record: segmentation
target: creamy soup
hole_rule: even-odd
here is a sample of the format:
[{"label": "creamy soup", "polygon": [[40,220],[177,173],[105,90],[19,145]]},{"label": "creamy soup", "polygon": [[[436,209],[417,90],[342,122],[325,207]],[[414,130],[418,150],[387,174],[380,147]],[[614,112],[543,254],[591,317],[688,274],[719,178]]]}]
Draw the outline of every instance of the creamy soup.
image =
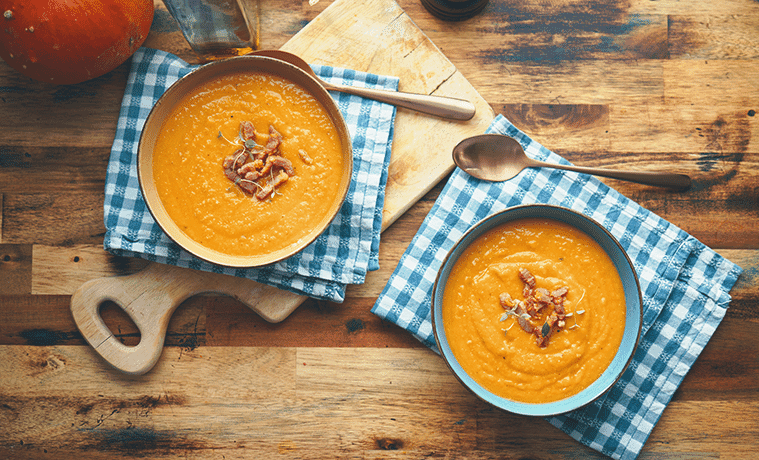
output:
[{"label": "creamy soup", "polygon": [[323,220],[338,196],[344,165],[339,134],[326,110],[312,95],[295,83],[274,75],[255,73],[225,76],[205,84],[189,93],[167,118],[159,134],[154,151],[153,170],[156,189],[169,216],[187,236],[205,247],[228,255],[243,256],[266,254],[296,244],[304,238]]},{"label": "creamy soup", "polygon": [[444,291],[442,313],[445,333],[454,356],[468,374],[481,385],[495,394],[514,401],[532,403],[554,402],[577,394],[596,380],[612,361],[620,345],[624,330],[626,310],[622,283],[612,261],[599,245],[583,232],[558,221],[531,218],[509,222],[482,235],[468,247],[454,265]]}]

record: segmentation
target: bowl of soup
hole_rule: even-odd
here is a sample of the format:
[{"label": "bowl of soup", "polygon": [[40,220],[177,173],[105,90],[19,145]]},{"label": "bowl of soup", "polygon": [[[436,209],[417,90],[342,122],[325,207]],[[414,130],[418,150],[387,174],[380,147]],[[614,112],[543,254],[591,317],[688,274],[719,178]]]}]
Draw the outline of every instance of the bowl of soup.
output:
[{"label": "bowl of soup", "polygon": [[503,410],[524,415],[543,416],[565,413],[586,405],[608,390],[626,369],[638,345],[642,321],[642,300],[638,278],[630,259],[615,237],[593,219],[566,208],[549,205],[526,205],[509,208],[485,218],[466,232],[448,253],[437,275],[432,297],[432,319],[435,338],[442,356],[459,381],[481,399]]},{"label": "bowl of soup", "polygon": [[176,82],[164,93],[150,112],[141,135],[138,152],[138,174],[141,191],[150,212],[163,231],[182,248],[201,259],[220,265],[245,268],[267,265],[294,255],[315,240],[330,224],[338,213],[347,195],[352,176],[353,162],[351,139],[347,126],[334,100],[316,79],[289,63],[263,56],[241,56],[210,63],[196,69]]}]

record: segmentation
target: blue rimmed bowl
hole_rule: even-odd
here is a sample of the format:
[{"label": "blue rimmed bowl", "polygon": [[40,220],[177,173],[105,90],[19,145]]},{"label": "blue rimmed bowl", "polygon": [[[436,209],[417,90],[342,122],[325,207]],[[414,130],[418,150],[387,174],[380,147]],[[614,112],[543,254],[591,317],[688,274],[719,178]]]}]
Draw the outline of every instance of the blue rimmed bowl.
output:
[{"label": "blue rimmed bowl", "polygon": [[[620,377],[630,362],[639,342],[642,323],[642,298],[638,278],[630,259],[615,237],[596,221],[584,215],[564,207],[537,204],[512,207],[485,218],[466,232],[448,253],[439,271],[433,288],[432,305],[432,319],[434,334],[439,349],[448,366],[461,383],[478,397],[496,407],[509,412],[533,416],[546,416],[564,413],[577,409],[590,403],[611,388]],[[611,363],[597,379],[578,394],[555,402],[534,404],[513,401],[495,394],[485,388],[468,375],[454,355],[447,341],[442,312],[442,300],[448,278],[457,260],[472,243],[485,233],[508,222],[527,218],[542,218],[562,222],[585,233],[598,243],[611,259],[621,279],[624,291],[626,307],[625,325],[621,344]]]}]

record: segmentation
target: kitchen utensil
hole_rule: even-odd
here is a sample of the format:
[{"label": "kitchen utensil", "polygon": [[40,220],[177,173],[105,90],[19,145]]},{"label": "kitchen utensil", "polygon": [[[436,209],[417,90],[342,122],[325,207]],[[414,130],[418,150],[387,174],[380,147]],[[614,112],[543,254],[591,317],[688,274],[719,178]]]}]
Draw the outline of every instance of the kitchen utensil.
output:
[{"label": "kitchen utensil", "polygon": [[[445,118],[459,120],[469,120],[475,115],[475,107],[471,102],[460,99],[432,95],[387,91],[375,89],[346,86],[329,83],[323,80],[319,80],[327,90],[336,91],[352,94],[421,112]],[[308,63],[296,55],[280,50],[258,50],[248,54],[270,57],[288,62],[302,69],[314,77],[318,79]]]},{"label": "kitchen utensil", "polygon": [[607,177],[682,191],[690,187],[691,183],[690,177],[683,174],[646,171],[631,171],[594,168],[547,163],[530,158],[526,155],[520,143],[513,138],[499,134],[485,134],[467,138],[460,142],[453,150],[453,160],[457,166],[474,177],[489,181],[505,181],[514,177],[525,168],[532,167],[546,167]]},{"label": "kitchen utensil", "polygon": [[[280,291],[252,281],[228,275],[200,271],[162,264],[151,264],[141,271],[127,276],[98,278],[86,282],[72,295],[71,302],[72,315],[82,335],[95,350],[112,366],[128,374],[139,375],[148,372],[155,364],[161,355],[169,321],[176,308],[185,300],[194,295],[213,292],[228,295],[242,302],[268,322],[277,323],[285,319],[306,297],[292,294],[287,298],[281,298]],[[140,340],[137,346],[125,346],[107,327],[100,314],[100,305],[106,301],[113,301],[128,314],[140,331]]]}]

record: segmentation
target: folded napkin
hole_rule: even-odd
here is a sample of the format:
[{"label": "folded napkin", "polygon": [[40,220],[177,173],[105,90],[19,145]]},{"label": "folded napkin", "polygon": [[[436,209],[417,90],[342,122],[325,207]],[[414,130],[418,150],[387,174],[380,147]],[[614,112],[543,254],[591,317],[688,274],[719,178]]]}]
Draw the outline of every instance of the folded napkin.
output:
[{"label": "folded napkin", "polygon": [[[567,414],[548,418],[549,422],[591,448],[617,459],[635,459],[673,394],[723,318],[730,300],[729,292],[742,270],[680,229],[613,190],[592,176],[549,169],[527,169],[511,180],[499,183],[480,181],[456,169],[403,256],[372,310],[375,314],[404,328],[439,354],[431,326],[431,296],[436,273],[446,254],[460,237],[474,224],[492,213],[520,204],[545,203],[573,209],[598,221],[617,238],[633,262],[639,278],[644,302],[643,326],[640,344],[631,364],[618,382],[605,394],[591,404]],[[502,116],[498,116],[487,131],[512,136],[520,142],[529,156],[551,162],[569,163],[529,138]]]},{"label": "folded napkin", "polygon": [[[354,170],[346,201],[330,226],[312,244],[286,260],[257,269],[239,269],[220,266],[202,260],[181,249],[158,226],[149,212],[139,190],[136,161],[139,137],[150,110],[161,95],[177,80],[195,68],[176,56],[159,50],[141,48],[133,57],[131,70],[128,78],[106,176],[104,215],[106,229],[104,248],[117,255],[145,258],[152,261],[242,277],[311,297],[339,302],[344,301],[346,285],[363,283],[367,271],[379,269],[378,255],[382,216],[395,113],[393,106],[338,92],[333,95],[348,126],[353,144]],[[311,66],[320,77],[330,82],[358,86],[397,90],[399,79],[325,66]]]}]

